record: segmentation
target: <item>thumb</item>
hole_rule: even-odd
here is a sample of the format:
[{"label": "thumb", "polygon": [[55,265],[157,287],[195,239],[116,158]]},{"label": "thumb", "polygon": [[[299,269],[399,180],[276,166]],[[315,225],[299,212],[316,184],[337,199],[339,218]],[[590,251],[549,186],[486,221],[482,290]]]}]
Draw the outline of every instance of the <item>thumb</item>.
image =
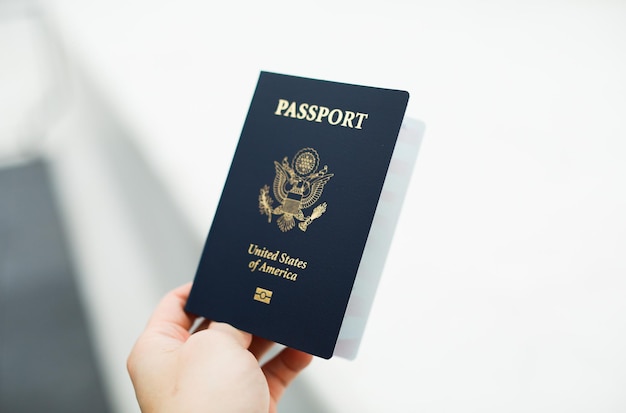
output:
[{"label": "thumb", "polygon": [[248,349],[252,341],[252,336],[251,334],[238,329],[229,324],[221,322],[216,322],[212,321],[209,325],[207,329],[208,332],[211,332],[223,334],[229,337],[235,341],[238,345],[245,349]]}]

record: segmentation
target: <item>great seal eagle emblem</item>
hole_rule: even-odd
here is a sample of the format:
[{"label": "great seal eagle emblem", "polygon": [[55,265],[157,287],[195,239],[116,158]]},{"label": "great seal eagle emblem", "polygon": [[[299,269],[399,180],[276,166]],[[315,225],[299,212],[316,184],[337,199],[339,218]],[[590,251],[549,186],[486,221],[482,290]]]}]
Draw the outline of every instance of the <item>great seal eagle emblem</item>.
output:
[{"label": "great seal eagle emblem", "polygon": [[276,222],[282,232],[286,232],[294,228],[297,219],[299,221],[298,228],[302,231],[306,231],[308,226],[328,209],[325,201],[315,207],[308,217],[303,211],[311,207],[318,201],[322,194],[325,186],[334,175],[328,172],[327,164],[319,170],[320,160],[319,155],[315,149],[307,147],[300,150],[296,153],[290,163],[285,156],[281,162],[274,161],[276,174],[273,183],[273,194],[280,205],[275,208],[271,207],[274,201],[269,194],[269,186],[265,185],[260,189],[259,200],[259,209],[261,214],[268,216],[268,223],[272,222],[272,215],[278,215]]}]

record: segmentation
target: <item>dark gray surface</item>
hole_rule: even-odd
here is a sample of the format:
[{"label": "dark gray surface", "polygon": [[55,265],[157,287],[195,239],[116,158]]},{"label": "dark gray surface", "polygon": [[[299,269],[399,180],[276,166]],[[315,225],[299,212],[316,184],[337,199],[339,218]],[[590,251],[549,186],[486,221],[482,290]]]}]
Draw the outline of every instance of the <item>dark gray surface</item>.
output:
[{"label": "dark gray surface", "polygon": [[44,162],[34,161],[25,164],[0,169],[0,413],[25,412],[86,412],[105,413],[109,410],[91,345],[82,304],[77,290],[62,228]]}]

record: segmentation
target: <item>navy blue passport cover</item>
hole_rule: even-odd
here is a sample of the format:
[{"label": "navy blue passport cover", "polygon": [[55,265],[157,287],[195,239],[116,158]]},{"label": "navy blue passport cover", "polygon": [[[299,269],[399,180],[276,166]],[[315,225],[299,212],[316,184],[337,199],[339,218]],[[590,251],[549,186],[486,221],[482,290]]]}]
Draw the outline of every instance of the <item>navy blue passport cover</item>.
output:
[{"label": "navy blue passport cover", "polygon": [[227,322],[242,330],[323,358],[332,357],[338,335],[408,101],[408,92],[347,84],[262,72],[259,79],[230,169],[205,245],[186,307],[188,312],[213,320]]}]

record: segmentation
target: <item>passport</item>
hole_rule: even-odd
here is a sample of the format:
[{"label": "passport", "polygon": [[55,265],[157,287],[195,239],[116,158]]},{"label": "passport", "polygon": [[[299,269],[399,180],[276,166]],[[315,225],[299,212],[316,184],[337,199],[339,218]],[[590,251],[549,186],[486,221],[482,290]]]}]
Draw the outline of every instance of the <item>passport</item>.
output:
[{"label": "passport", "polygon": [[[362,262],[364,249],[387,251],[391,238],[382,236],[385,245],[377,247],[375,240],[368,240],[401,128],[409,96],[406,91],[386,89],[261,72],[219,202],[205,243],[186,308],[188,312],[212,320],[226,322],[240,329],[275,342],[327,359],[336,353],[340,332],[353,336],[346,343],[358,343],[362,329],[343,326],[349,302],[354,310],[358,294],[352,294],[357,276],[384,262],[384,256],[373,263]],[[356,319],[363,321],[367,316],[357,314]]]}]

